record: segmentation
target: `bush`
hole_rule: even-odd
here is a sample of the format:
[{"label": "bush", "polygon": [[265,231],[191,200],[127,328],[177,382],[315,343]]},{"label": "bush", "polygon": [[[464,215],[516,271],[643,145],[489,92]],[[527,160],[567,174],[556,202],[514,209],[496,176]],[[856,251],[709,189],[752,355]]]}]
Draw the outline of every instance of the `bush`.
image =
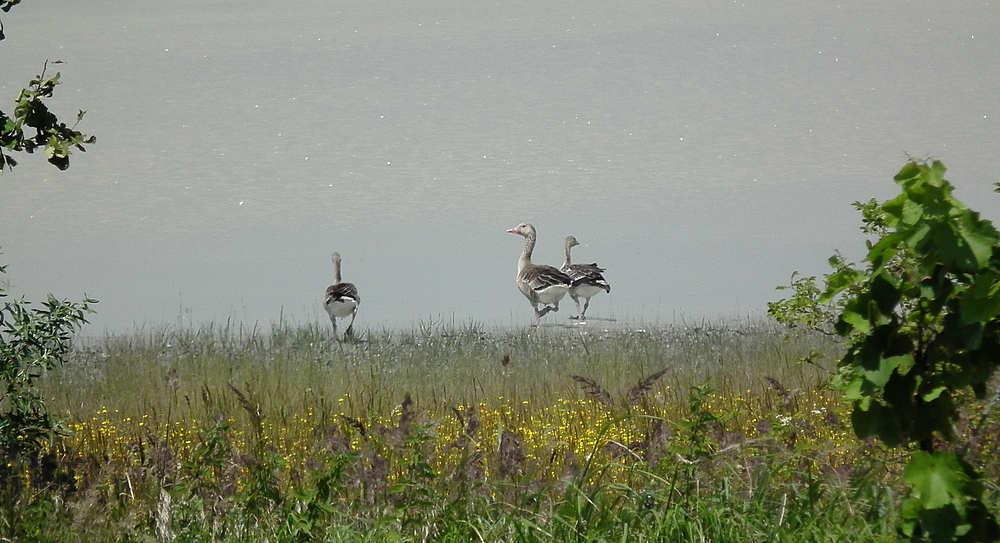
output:
[{"label": "bush", "polygon": [[[949,451],[958,440],[954,427],[970,397],[985,399],[992,376],[1000,363],[1000,231],[952,196],[953,186],[944,178],[945,166],[937,161],[911,161],[893,178],[903,192],[885,203],[854,204],[864,214],[864,232],[878,238],[869,243],[865,269],[856,269],[837,255],[830,261],[835,271],[827,276],[824,290],[816,286],[815,278],[793,279],[793,297],[769,305],[769,313],[781,321],[833,332],[846,340],[847,353],[840,361],[835,383],[853,403],[852,424],[859,438],[877,437],[891,447],[904,446],[913,451],[903,478],[911,486],[910,495],[902,503],[900,534],[914,541],[995,541],[1000,539],[1000,527],[984,503],[981,476],[964,458],[968,443],[958,452]],[[823,316],[835,316],[832,326]]]},{"label": "bush", "polygon": [[[86,322],[85,314],[92,312],[89,306],[97,301],[87,298],[81,303],[60,301],[51,296],[37,308],[23,299],[6,302],[0,310],[0,379],[3,389],[0,399],[0,457],[8,464],[27,453],[37,452],[52,441],[55,436],[67,432],[63,423],[46,409],[44,400],[36,388],[37,380],[46,372],[62,364],[71,347],[71,334]],[[6,289],[0,284],[0,297],[7,297]],[[0,273],[6,273],[6,266],[0,266]]]}]

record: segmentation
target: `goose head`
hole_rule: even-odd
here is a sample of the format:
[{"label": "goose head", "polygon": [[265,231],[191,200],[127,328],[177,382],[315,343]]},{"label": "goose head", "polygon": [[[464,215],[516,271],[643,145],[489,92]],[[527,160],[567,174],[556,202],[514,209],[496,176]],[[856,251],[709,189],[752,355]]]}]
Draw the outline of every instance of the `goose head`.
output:
[{"label": "goose head", "polygon": [[521,223],[515,227],[508,230],[507,229],[507,233],[517,234],[527,238],[528,237],[535,234],[535,228],[529,223]]}]

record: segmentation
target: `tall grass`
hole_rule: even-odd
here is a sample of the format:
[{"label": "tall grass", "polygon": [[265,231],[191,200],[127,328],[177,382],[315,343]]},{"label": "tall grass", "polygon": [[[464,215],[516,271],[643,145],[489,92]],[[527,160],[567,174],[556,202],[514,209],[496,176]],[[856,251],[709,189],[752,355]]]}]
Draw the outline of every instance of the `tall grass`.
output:
[{"label": "tall grass", "polygon": [[[81,342],[67,365],[44,380],[48,402],[70,421],[74,434],[55,443],[47,455],[21,466],[20,482],[5,493],[0,536],[15,540],[153,541],[889,541],[893,536],[895,467],[891,452],[854,440],[845,422],[845,407],[826,384],[841,347],[821,335],[793,334],[768,322],[748,322],[607,330],[590,327],[511,330],[424,323],[414,331],[366,331],[356,343],[338,343],[324,325],[276,326],[266,331],[232,325],[143,330]],[[997,441],[984,434],[984,452]]]},{"label": "tall grass", "polygon": [[[232,325],[195,328],[169,327],[101,338],[82,345],[69,365],[45,383],[55,406],[77,415],[109,409],[184,419],[209,415],[215,410],[230,412],[236,407],[226,389],[230,383],[253,394],[267,415],[280,417],[345,399],[343,407],[352,416],[388,415],[407,392],[425,409],[439,410],[507,398],[550,406],[558,400],[587,397],[569,376],[580,375],[596,381],[619,400],[644,377],[665,369],[661,382],[683,398],[690,383],[708,383],[725,393],[769,389],[768,377],[795,387],[813,387],[825,378],[836,356],[837,345],[821,337],[802,335],[786,338],[786,331],[768,322],[746,322],[737,324],[628,330],[552,329],[522,330],[489,329],[476,324],[444,329],[430,322],[412,332],[368,331],[359,343],[337,343],[324,325],[278,326],[266,331]],[[825,367],[795,363],[813,351],[828,353]]]}]

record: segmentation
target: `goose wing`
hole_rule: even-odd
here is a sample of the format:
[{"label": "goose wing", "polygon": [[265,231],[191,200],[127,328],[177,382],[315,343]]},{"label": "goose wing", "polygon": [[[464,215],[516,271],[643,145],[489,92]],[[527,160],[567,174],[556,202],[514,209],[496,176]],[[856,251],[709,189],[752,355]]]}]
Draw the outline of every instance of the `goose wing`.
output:
[{"label": "goose wing", "polygon": [[358,294],[357,288],[351,283],[338,283],[327,287],[325,295],[325,303],[330,304],[328,303],[343,301],[353,301],[358,304],[360,304],[360,297]]},{"label": "goose wing", "polygon": [[591,263],[589,264],[574,264],[564,265],[561,269],[572,277],[578,275],[584,275],[593,273],[600,274],[607,270],[601,267],[596,263]]},{"label": "goose wing", "polygon": [[573,279],[567,274],[554,267],[550,266],[538,265],[531,268],[526,275],[525,279],[531,289],[537,292],[552,287],[556,287],[560,286],[569,287],[573,285]]},{"label": "goose wing", "polygon": [[595,286],[605,290],[606,292],[610,293],[610,286],[606,279],[602,276],[604,269],[599,267],[595,262],[591,264],[572,264],[564,268],[564,271],[572,278],[574,286],[585,284]]}]

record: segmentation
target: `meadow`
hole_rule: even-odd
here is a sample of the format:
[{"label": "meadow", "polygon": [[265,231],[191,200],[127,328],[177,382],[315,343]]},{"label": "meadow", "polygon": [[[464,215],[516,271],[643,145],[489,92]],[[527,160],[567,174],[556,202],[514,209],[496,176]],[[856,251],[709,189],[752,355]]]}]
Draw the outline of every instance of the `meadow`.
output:
[{"label": "meadow", "polygon": [[[78,341],[68,362],[41,383],[50,408],[67,422],[67,436],[55,440],[45,455],[29,463],[6,465],[1,539],[12,541],[740,541],[894,541],[901,452],[853,437],[847,405],[829,383],[842,345],[822,334],[791,331],[770,321],[747,319],[739,322],[605,329],[598,325],[503,330],[478,325],[426,322],[409,332],[367,330],[351,342],[336,342],[326,325],[279,325],[263,330],[228,324],[197,328],[165,327]],[[996,504],[996,414],[976,403],[959,430],[986,479],[989,504]]]}]

